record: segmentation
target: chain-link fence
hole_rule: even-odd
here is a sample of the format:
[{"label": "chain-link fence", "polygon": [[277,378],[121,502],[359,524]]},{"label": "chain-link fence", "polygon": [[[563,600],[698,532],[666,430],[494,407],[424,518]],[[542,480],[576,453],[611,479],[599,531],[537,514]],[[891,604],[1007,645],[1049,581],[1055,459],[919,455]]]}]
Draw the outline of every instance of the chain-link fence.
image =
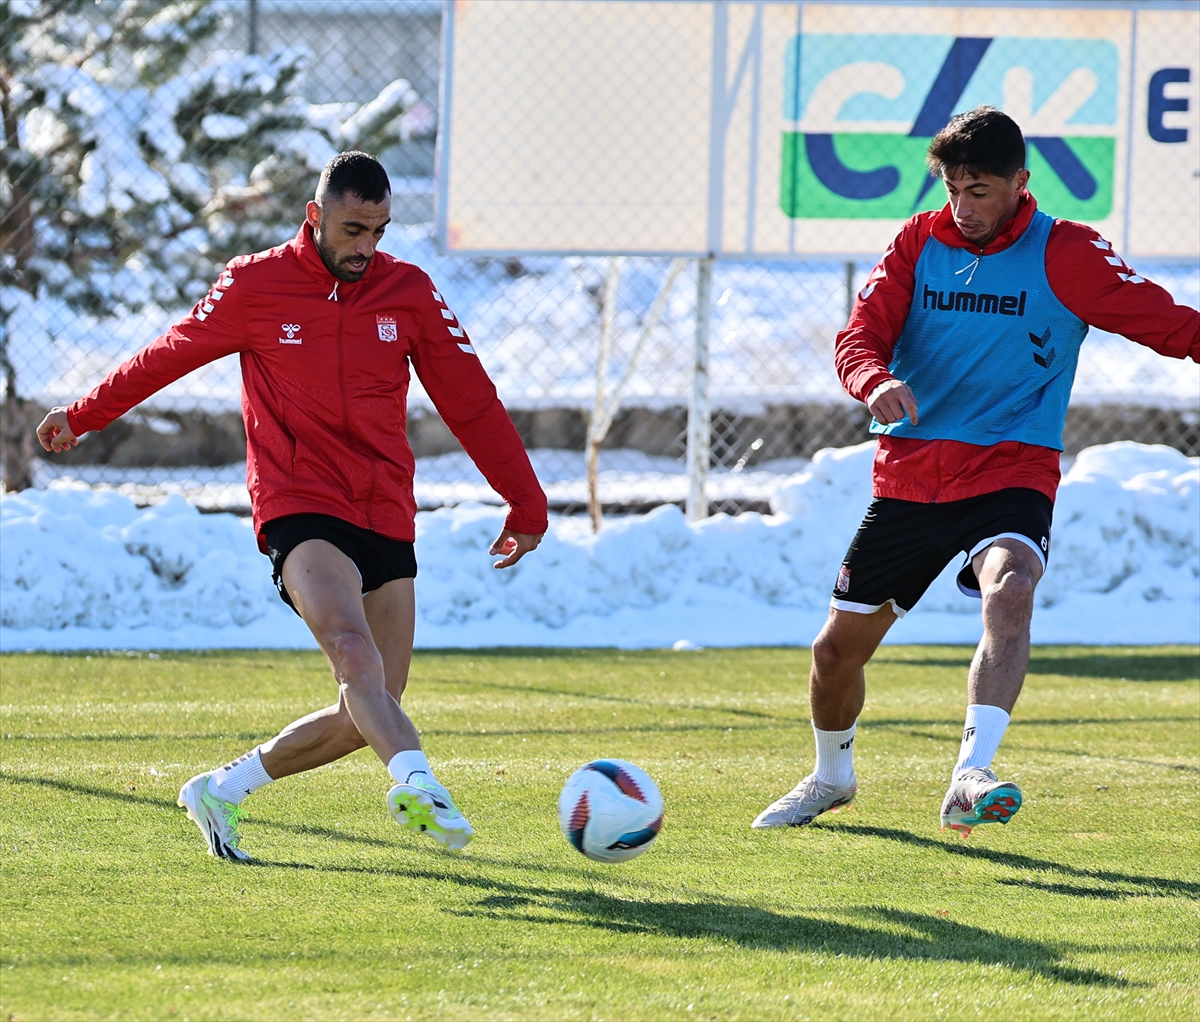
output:
[{"label": "chain-link fence", "polygon": [[[598,377],[608,400],[621,389],[600,457],[601,498],[609,511],[638,510],[687,497],[688,408],[694,391],[699,260],[676,264],[670,255],[439,254],[434,200],[445,10],[430,0],[260,0],[256,2],[0,0],[0,89],[4,132],[1,315],[5,487],[41,486],[64,476],[123,489],[148,502],[176,490],[206,508],[245,506],[238,363],[228,358],[186,377],[66,455],[45,458],[34,447],[32,429],[47,407],[77,398],[201,298],[227,258],[283,242],[294,234],[323,163],[338,150],[360,148],[379,153],[392,176],[394,221],[382,249],[427,268],[468,331],[527,444],[556,510],[575,511],[586,505],[585,449],[597,406]],[[874,258],[809,254],[766,260],[752,254],[720,256],[712,266],[707,400],[711,408],[708,504],[717,510],[764,509],[781,473],[797,471],[817,449],[867,440],[867,412],[843,394],[833,369],[833,341]],[[1067,451],[1120,438],[1167,444],[1200,454],[1197,366],[1167,359],[1118,337],[1093,333],[1084,347],[1066,431]],[[879,31],[850,49],[833,24],[838,4],[689,4],[690,8],[732,8],[731,24],[760,25],[779,8],[802,21],[778,49],[779,66],[796,78],[796,109],[783,109],[784,134],[803,135],[816,115],[801,108],[848,64],[874,67],[881,83],[834,98],[845,107],[858,101],[874,130],[838,142],[840,159],[870,167],[890,116],[871,111],[895,91],[887,79],[907,5],[857,9],[880,17]],[[1123,100],[1103,46],[1062,72],[1059,90],[999,68],[1010,106],[1030,90],[1030,116],[1103,119],[1148,125],[1163,174],[1188,175],[1169,161],[1194,159],[1197,72],[1161,76],[1142,99]],[[1075,131],[1068,147],[1098,186],[1081,200],[1042,150],[1061,160],[1061,149],[1030,147],[1061,215],[1096,221],[1125,217],[1125,237],[1167,229],[1131,199],[1118,211],[1113,200],[1138,154],[1121,167],[1109,138],[1093,125]],[[415,384],[408,432],[418,459],[418,500],[424,507],[495,498]],[[1193,260],[1139,260],[1136,268],[1192,307],[1200,303],[1200,271]],[[793,222],[800,222],[796,183],[812,166],[761,169],[760,188]],[[926,86],[951,62],[931,36],[904,55]],[[748,57],[733,46],[727,72],[750,89],[771,67]],[[625,5],[629,17],[651,19],[668,4]],[[815,85],[800,85],[799,63],[826,68]],[[1151,19],[1141,24],[1141,47],[1163,28]],[[589,4],[539,1],[574,16]],[[963,82],[960,107],[981,101]],[[611,302],[611,328],[602,344],[606,295]],[[464,154],[486,168],[489,151]],[[927,142],[902,138],[918,155]],[[1200,230],[1182,210],[1183,230]]]}]

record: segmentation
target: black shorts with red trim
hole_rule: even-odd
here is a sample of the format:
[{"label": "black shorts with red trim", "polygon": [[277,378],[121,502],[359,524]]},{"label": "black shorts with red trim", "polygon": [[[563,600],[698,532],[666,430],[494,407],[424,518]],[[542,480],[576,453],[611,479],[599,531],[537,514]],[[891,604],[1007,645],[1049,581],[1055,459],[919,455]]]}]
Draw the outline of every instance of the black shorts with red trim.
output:
[{"label": "black shorts with red trim", "polygon": [[390,538],[352,524],[333,516],[315,513],[302,513],[277,518],[265,523],[262,529],[272,567],[272,579],[282,600],[295,611],[295,606],[282,580],[282,571],[285,560],[295,547],[308,540],[320,539],[330,543],[352,560],[359,574],[364,595],[395,579],[416,577],[417,567],[413,543]]},{"label": "black shorts with red trim", "polygon": [[890,601],[899,617],[911,610],[948,563],[961,553],[965,559],[956,579],[961,592],[979,599],[980,586],[971,563],[974,556],[1000,539],[1012,539],[1026,544],[1038,555],[1044,570],[1049,555],[1053,502],[1042,492],[1026,488],[1009,488],[979,496],[941,503],[926,503],[887,498],[873,499],[843,561],[831,599],[833,608],[871,614]]}]

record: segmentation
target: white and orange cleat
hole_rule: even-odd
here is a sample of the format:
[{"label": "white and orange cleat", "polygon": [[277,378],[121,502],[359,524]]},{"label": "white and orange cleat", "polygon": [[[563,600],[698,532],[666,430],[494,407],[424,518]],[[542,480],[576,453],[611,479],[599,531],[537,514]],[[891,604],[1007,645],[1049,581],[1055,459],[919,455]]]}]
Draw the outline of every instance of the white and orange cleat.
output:
[{"label": "white and orange cleat", "polygon": [[850,804],[856,793],[856,784],[840,787],[830,786],[818,781],[815,774],[805,778],[791,791],[767,807],[751,824],[752,829],[763,829],[788,826],[793,827],[808,826],[817,816],[827,812],[836,812]]},{"label": "white and orange cleat", "polygon": [[1015,783],[999,781],[993,772],[986,768],[970,768],[953,778],[942,805],[940,817],[942,830],[951,829],[967,838],[975,826],[988,823],[1007,824],[1020,808],[1023,794]]}]

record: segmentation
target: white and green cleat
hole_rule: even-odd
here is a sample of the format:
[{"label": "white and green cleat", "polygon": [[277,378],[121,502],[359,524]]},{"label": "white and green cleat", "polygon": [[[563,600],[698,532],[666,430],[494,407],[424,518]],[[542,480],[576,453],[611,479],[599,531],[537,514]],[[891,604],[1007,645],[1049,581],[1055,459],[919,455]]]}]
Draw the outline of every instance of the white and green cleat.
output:
[{"label": "white and green cleat", "polygon": [[210,855],[232,861],[248,861],[251,857],[240,848],[240,839],[237,828],[242,814],[241,806],[216,797],[210,793],[207,784],[210,774],[204,773],[192,778],[184,784],[179,793],[177,804],[186,809],[188,817],[198,826],[204,836]]},{"label": "white and green cleat", "polygon": [[387,795],[388,808],[398,823],[408,830],[426,834],[451,851],[461,850],[472,838],[473,828],[457,808],[447,790],[437,782],[419,777],[411,777],[408,783],[394,785]]}]

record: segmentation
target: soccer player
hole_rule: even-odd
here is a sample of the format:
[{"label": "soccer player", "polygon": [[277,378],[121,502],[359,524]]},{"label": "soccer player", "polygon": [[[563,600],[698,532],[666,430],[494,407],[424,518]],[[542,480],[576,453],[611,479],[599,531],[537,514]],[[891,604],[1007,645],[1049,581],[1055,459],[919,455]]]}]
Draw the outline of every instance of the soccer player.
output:
[{"label": "soccer player", "polygon": [[232,763],[188,780],[178,801],[200,828],[212,855],[234,861],[250,858],[240,845],[238,826],[243,798],[275,780],[321,766],[370,744],[394,780],[386,801],[398,823],[456,850],[468,842],[473,829],[433,774],[414,725],[400,705],[411,658],[415,620],[413,455],[406,438],[406,397],[412,365],[441,415],[511,511],[491,550],[497,568],[508,568],[536,548],[547,527],[547,502],[516,431],[476,355],[468,335],[424,270],[375,250],[390,220],[391,196],[388,176],[375,157],[346,151],[327,163],[296,238],[276,248],[232,260],[204,299],[182,321],[117,368],[85,398],[50,412],[36,431],[45,450],[62,451],[185,374],[224,355],[240,352],[247,451],[247,479],[259,547],[269,556],[279,594],[306,622],[328,660],[339,689],[337,703],[303,717]]},{"label": "soccer player", "polygon": [[1046,215],[1026,188],[1025,143],[1017,123],[995,108],[981,107],[954,117],[931,142],[926,161],[949,195],[945,208],[916,215],[905,224],[859,293],[848,326],[837,338],[835,360],[841,382],[850,395],[867,403],[879,441],[873,466],[873,499],[838,573],[827,621],[814,643],[809,699],[816,744],[816,770],[752,821],[755,828],[809,825],[819,814],[849,804],[857,793],[853,756],[856,720],[865,700],[864,667],[896,619],[909,611],[953,557],[965,555],[956,581],[965,595],[981,598],[984,633],[968,672],[966,717],[961,747],[941,809],[941,824],[967,836],[975,825],[1009,821],[1022,804],[1017,784],[999,780],[990,768],[1023,684],[1028,659],[1034,590],[1047,565],[1065,415],[1081,344],[1090,326],[1118,333],[1170,357],[1200,359],[1200,312],[1175,304],[1168,293],[1133,271],[1094,229]]}]

